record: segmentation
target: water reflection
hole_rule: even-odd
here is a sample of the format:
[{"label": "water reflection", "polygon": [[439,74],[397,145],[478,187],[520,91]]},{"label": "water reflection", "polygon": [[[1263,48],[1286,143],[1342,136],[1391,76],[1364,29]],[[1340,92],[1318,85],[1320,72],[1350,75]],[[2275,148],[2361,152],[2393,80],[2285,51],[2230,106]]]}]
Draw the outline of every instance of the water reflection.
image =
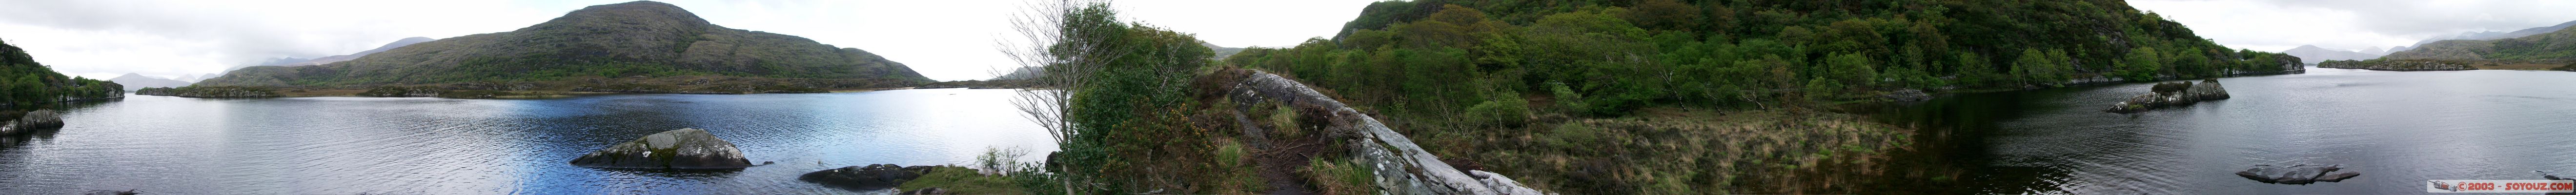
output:
[{"label": "water reflection", "polygon": [[[848,192],[793,180],[797,174],[841,166],[882,163],[911,165],[964,164],[988,147],[1054,151],[1050,138],[1007,103],[1013,90],[936,89],[820,94],[705,95],[620,95],[541,100],[485,100],[329,97],[245,99],[207,99],[143,96],[66,111],[67,127],[57,133],[28,136],[0,150],[0,194],[64,194],[89,190],[139,188],[152,192],[182,194],[292,194],[407,193],[430,194],[683,194],[734,193],[785,194]],[[738,145],[754,162],[773,161],[778,163],[739,170],[689,171],[579,168],[565,163],[574,157],[640,136],[680,128],[701,128]]]},{"label": "water reflection", "polygon": [[[1931,193],[2015,194],[2036,193],[2115,194],[2421,193],[2421,181],[2433,179],[2537,179],[2532,170],[2576,171],[2576,140],[2576,119],[2564,117],[2576,112],[2576,89],[2557,84],[2576,82],[2576,73],[2536,71],[2387,72],[2316,68],[2309,74],[2220,79],[2235,98],[2137,114],[2103,113],[2100,106],[2146,91],[2147,84],[2135,84],[1960,95],[1918,104],[1862,109],[1888,121],[1922,127],[1917,151],[1898,154],[1900,164],[1920,165],[1899,170],[1960,175],[1954,180],[1886,181],[1964,187],[1947,190],[1890,189]],[[2364,175],[2344,182],[2303,185],[2264,184],[2239,178],[2231,173],[2258,164],[2299,164],[2346,164]]]}]

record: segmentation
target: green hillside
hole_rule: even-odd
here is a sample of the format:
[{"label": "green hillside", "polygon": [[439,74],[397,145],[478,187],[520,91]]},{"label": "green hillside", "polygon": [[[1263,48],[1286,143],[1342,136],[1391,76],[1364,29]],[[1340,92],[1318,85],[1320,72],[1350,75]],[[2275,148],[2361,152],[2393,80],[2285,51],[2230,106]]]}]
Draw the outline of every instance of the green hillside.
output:
[{"label": "green hillside", "polygon": [[2391,54],[2381,59],[2390,60],[2482,60],[2515,61],[2520,62],[2562,60],[2576,58],[2576,30],[2563,29],[2554,32],[2515,38],[2488,40],[2448,40],[2425,44],[2418,48]]},{"label": "green hillside", "polygon": [[18,47],[0,40],[0,111],[11,110],[23,110],[30,106],[50,104],[55,102],[92,100],[123,97],[123,86],[114,82],[67,76],[54,71],[49,67],[36,62],[29,53]]},{"label": "green hillside", "polygon": [[[2100,76],[2133,80],[2188,79],[2301,71],[2294,56],[2225,48],[2197,36],[2182,25],[2130,7],[2121,1],[1869,1],[1847,2],[1785,1],[1460,1],[1428,0],[1375,2],[1343,30],[1349,32],[1335,39],[1315,39],[1297,47],[1251,49],[1226,60],[1234,64],[1275,70],[1348,93],[1352,98],[1382,102],[1404,99],[1408,109],[1457,110],[1493,97],[1523,93],[1548,94],[1556,85],[1588,98],[1580,99],[1592,112],[1610,114],[1649,104],[1743,106],[1808,97],[1833,98],[1900,89],[2010,89],[2067,84],[2068,80]],[[1793,88],[1803,94],[1778,93]]]},{"label": "green hillside", "polygon": [[[1279,73],[1324,89],[1388,121],[1428,149],[1457,165],[1482,167],[1545,191],[1573,194],[1688,194],[1711,193],[1806,194],[1870,193],[1850,186],[1942,185],[1956,172],[1919,168],[1890,168],[1870,161],[1908,144],[1905,128],[1829,111],[1844,103],[1883,101],[1891,91],[1966,92],[2037,88],[2089,83],[2209,78],[2236,75],[2295,73],[2305,71],[2296,56],[2227,48],[2197,36],[2183,25],[2115,0],[2043,1],[1944,0],[1794,1],[1715,0],[1476,1],[1424,0],[1372,3],[1333,39],[1313,39],[1292,48],[1249,48],[1222,63]],[[1885,181],[1917,181],[1921,183],[1868,183]]]},{"label": "green hillside", "polygon": [[582,78],[662,77],[688,75],[773,78],[848,79],[905,85],[926,83],[930,81],[902,64],[855,48],[838,48],[795,36],[726,28],[708,22],[676,6],[649,0],[615,4],[590,6],[540,24],[508,32],[469,35],[415,44],[352,60],[315,66],[243,68],[199,84],[218,86],[272,86],[350,88],[378,85],[432,84],[471,82],[549,81]]}]

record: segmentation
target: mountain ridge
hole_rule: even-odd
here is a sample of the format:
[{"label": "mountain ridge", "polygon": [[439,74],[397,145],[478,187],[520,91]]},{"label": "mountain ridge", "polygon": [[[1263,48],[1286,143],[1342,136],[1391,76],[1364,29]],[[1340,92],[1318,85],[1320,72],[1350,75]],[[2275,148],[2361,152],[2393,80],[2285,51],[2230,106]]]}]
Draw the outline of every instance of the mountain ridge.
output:
[{"label": "mountain ridge", "polygon": [[244,68],[201,83],[208,85],[230,85],[345,88],[385,85],[427,84],[493,81],[550,81],[583,78],[663,77],[686,75],[775,78],[853,79],[886,84],[917,84],[931,81],[904,65],[856,48],[841,48],[800,37],[756,31],[723,28],[674,5],[649,0],[584,7],[543,23],[511,31],[468,35],[413,44],[345,61],[312,66]]}]

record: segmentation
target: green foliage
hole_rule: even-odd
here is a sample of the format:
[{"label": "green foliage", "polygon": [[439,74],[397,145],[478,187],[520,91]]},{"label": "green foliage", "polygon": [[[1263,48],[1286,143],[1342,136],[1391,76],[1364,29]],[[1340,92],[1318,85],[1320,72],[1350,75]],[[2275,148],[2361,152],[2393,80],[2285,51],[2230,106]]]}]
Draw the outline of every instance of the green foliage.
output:
[{"label": "green foliage", "polygon": [[1506,96],[1497,96],[1471,107],[1466,110],[1467,115],[1474,122],[1486,125],[1507,126],[1524,124],[1530,116],[1527,101],[1518,97]]},{"label": "green foliage", "polygon": [[2151,81],[2156,80],[2157,74],[2164,65],[2163,59],[2153,48],[2141,47],[2132,50],[2126,54],[2128,56],[2120,61],[2119,72],[2114,74],[2131,81]]},{"label": "green foliage", "polygon": [[33,107],[47,105],[63,101],[72,101],[91,100],[119,96],[124,93],[122,85],[108,81],[66,76],[55,71],[50,68],[37,62],[21,48],[0,41],[0,108],[16,110],[28,110]]},{"label": "green foliage", "polygon": [[1822,77],[1818,77],[1809,81],[1804,90],[1807,99],[1813,101],[1828,101],[1835,97],[1844,89],[1844,85],[1835,80]]}]

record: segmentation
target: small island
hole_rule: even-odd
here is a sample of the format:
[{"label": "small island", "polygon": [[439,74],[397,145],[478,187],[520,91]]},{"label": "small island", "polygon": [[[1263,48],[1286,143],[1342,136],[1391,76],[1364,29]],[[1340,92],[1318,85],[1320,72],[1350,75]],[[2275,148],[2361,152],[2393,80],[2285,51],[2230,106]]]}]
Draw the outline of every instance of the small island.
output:
[{"label": "small island", "polygon": [[2136,113],[2159,108],[2190,105],[2201,101],[2229,99],[2231,97],[2215,79],[2205,79],[2197,83],[2189,81],[2159,83],[2151,88],[2152,93],[2138,95],[2127,100],[2113,104],[2106,112],[2119,113]]}]

